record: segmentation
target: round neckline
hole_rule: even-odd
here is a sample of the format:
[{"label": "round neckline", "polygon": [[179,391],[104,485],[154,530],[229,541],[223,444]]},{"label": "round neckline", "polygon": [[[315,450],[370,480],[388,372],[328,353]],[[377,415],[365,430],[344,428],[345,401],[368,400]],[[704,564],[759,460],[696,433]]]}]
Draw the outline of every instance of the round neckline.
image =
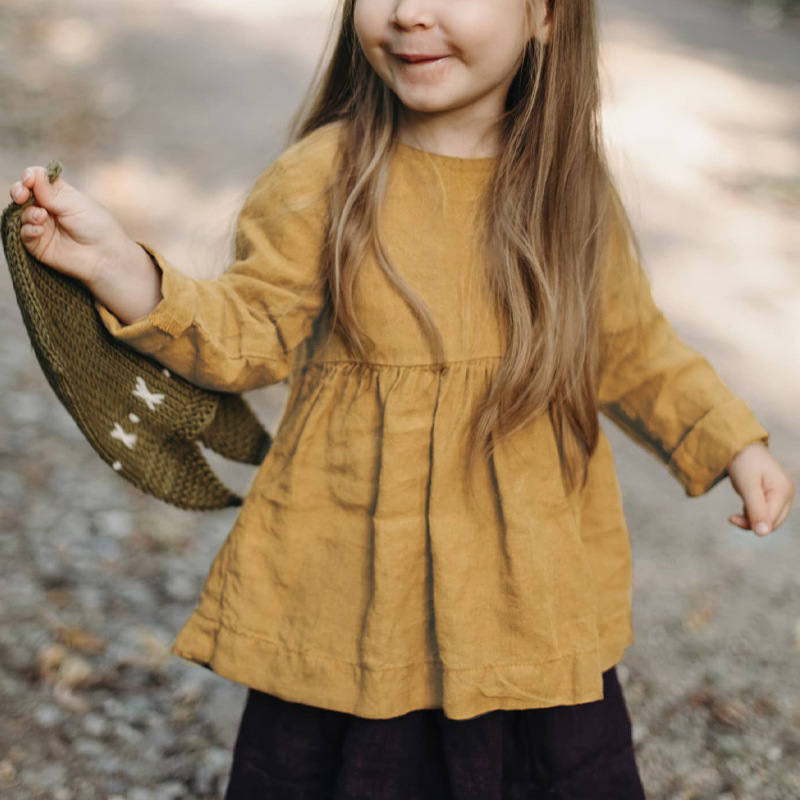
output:
[{"label": "round neckline", "polygon": [[397,150],[420,159],[431,159],[442,166],[460,169],[488,169],[494,167],[499,159],[495,156],[473,157],[453,156],[426,150],[416,147],[398,139],[397,144]]}]

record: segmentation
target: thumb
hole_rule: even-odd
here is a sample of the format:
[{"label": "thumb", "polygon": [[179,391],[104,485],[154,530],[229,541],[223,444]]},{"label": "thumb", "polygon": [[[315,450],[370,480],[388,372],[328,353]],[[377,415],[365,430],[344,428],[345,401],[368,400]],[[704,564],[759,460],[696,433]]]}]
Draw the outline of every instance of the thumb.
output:
[{"label": "thumb", "polygon": [[768,505],[765,494],[760,484],[742,493],[742,497],[745,507],[745,511],[751,528],[758,534],[763,536],[769,533],[771,529],[769,505]]},{"label": "thumb", "polygon": [[77,191],[59,175],[51,183],[46,168],[42,166],[33,166],[26,169],[22,180],[23,186],[29,189],[37,205],[45,209],[54,216],[61,216],[77,209],[75,205]]}]

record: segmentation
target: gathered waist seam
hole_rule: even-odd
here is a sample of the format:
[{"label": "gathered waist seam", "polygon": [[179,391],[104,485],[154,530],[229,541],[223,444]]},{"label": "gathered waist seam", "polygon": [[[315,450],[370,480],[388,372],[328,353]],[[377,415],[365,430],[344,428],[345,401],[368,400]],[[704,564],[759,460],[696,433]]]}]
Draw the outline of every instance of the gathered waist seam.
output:
[{"label": "gathered waist seam", "polygon": [[298,366],[324,366],[349,365],[370,368],[394,367],[399,368],[422,368],[435,370],[454,365],[469,363],[492,361],[499,361],[503,355],[491,355],[489,356],[480,356],[462,359],[449,360],[440,365],[435,362],[421,362],[411,363],[362,361],[351,359],[311,359],[298,361]]}]

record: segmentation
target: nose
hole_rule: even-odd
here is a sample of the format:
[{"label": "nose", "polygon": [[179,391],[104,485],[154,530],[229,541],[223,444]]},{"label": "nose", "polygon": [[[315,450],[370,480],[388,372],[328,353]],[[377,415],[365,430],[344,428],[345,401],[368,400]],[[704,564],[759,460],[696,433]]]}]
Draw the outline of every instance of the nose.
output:
[{"label": "nose", "polygon": [[395,25],[404,29],[410,29],[419,26],[427,28],[432,26],[435,21],[435,16],[432,9],[430,0],[397,0],[391,20]]}]

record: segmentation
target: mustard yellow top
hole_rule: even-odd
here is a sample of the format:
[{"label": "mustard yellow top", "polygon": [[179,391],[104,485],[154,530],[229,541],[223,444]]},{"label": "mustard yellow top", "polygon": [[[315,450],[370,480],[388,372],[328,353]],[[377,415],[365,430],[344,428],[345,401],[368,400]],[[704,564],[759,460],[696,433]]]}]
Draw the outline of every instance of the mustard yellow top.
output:
[{"label": "mustard yellow top", "polygon": [[[631,552],[610,445],[602,431],[585,488],[567,495],[561,478],[556,440],[547,414],[498,445],[491,465],[481,466],[471,495],[465,474],[466,424],[499,365],[502,328],[481,282],[481,260],[473,249],[473,209],[495,161],[434,155],[401,143],[394,159],[382,219],[384,240],[395,264],[432,311],[444,338],[449,367],[437,372],[420,328],[372,255],[364,265],[357,292],[357,314],[378,348],[368,363],[352,360],[337,337],[326,344],[319,256],[324,214],[321,191],[334,168],[339,127],[335,123],[319,129],[283,153],[257,180],[237,220],[235,263],[217,279],[192,279],[144,244],[162,272],[163,299],[149,315],[125,326],[98,301],[97,308],[110,334],[202,387],[238,393],[287,379],[291,391],[271,449],[256,475],[233,528],[214,561],[198,603],[171,650],[236,682],[295,701],[370,718],[385,718],[437,706],[451,718],[464,719],[495,709],[520,709],[587,702],[603,698],[601,673],[618,662],[631,642]],[[620,244],[608,257],[601,331],[606,346],[599,400],[601,409],[666,465],[690,496],[702,494],[723,478],[730,459],[746,444],[769,437],[745,403],[732,394],[705,359],[683,343],[652,301],[647,278],[629,248]]]}]

